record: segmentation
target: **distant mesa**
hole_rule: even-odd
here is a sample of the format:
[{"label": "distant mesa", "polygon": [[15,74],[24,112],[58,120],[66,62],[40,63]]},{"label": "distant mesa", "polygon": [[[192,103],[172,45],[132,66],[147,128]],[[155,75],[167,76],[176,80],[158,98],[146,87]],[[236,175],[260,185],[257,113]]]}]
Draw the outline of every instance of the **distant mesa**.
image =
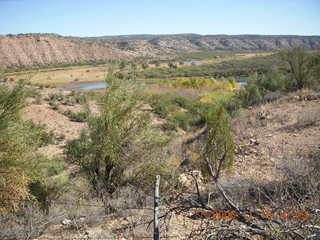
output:
[{"label": "distant mesa", "polygon": [[218,50],[225,51],[260,50],[267,51],[282,48],[288,48],[293,46],[300,45],[307,49],[320,49],[320,36],[297,36],[275,35],[201,35],[189,33],[183,34],[154,35],[150,34],[91,37],[66,37],[56,34],[46,33],[44,34],[34,33],[29,34],[7,35],[0,35],[0,66],[10,67],[17,66],[26,66],[58,64],[69,64],[121,59],[131,59],[137,57],[143,57],[156,58],[170,56],[181,53],[204,51],[214,51]]}]

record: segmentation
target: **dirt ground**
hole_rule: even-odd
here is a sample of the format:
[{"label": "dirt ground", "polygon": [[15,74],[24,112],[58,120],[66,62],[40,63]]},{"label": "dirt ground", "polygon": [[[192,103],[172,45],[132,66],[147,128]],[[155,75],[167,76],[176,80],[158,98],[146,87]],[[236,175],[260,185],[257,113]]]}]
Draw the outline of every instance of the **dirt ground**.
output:
[{"label": "dirt ground", "polygon": [[[237,154],[233,174],[240,176],[249,176],[257,179],[270,181],[279,178],[277,170],[281,164],[281,161],[285,158],[294,158],[307,156],[314,151],[320,148],[320,95],[307,91],[293,94],[292,94],[275,102],[255,107],[255,108],[243,111],[238,117],[233,120],[232,126],[234,130]],[[307,96],[314,96],[315,100],[307,100]]]}]

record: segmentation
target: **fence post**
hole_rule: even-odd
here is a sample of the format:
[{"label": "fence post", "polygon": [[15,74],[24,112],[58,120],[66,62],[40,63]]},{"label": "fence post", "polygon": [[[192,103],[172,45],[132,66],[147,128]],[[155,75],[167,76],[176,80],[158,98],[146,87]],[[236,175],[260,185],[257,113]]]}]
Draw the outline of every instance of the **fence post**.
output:
[{"label": "fence post", "polygon": [[155,186],[154,199],[154,240],[160,240],[160,231],[159,218],[158,220],[159,214],[160,196],[159,192],[160,182],[160,175],[157,175],[156,178]]}]

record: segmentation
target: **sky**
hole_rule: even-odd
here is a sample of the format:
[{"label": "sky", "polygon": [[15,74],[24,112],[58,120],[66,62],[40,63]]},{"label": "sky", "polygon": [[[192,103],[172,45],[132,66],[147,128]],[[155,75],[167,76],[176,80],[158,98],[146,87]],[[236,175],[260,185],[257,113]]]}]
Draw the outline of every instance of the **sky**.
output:
[{"label": "sky", "polygon": [[35,33],[55,33],[66,36],[94,36],[140,34],[169,34],[186,33],[209,34],[255,34],[278,35],[320,35],[320,0],[0,0],[0,34]]}]

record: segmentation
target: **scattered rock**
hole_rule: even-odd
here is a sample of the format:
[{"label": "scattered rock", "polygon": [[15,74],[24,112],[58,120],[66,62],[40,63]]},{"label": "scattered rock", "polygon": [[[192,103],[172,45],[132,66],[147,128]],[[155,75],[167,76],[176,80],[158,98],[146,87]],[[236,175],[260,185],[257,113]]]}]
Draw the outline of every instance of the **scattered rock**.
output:
[{"label": "scattered rock", "polygon": [[259,120],[270,119],[270,112],[267,110],[262,110],[257,113],[257,117]]},{"label": "scattered rock", "polygon": [[193,186],[194,184],[194,177],[198,182],[199,184],[203,182],[203,177],[200,171],[196,170],[192,171],[188,172],[190,173],[184,173],[179,176],[179,181],[183,186],[188,187]]},{"label": "scattered rock", "polygon": [[64,220],[63,219],[61,223],[63,224],[61,225],[69,225],[73,222],[69,219],[65,219]]},{"label": "scattered rock", "polygon": [[256,145],[259,145],[259,142],[255,139],[251,138],[250,140],[249,138],[250,144]]},{"label": "scattered rock", "polygon": [[57,139],[55,140],[62,141],[65,139],[65,135],[58,135],[55,137]]},{"label": "scattered rock", "polygon": [[[110,232],[109,230],[99,229],[90,229],[85,231],[86,239],[90,240],[101,239],[117,239],[115,235]],[[123,238],[122,238],[120,239],[125,239]]]}]

